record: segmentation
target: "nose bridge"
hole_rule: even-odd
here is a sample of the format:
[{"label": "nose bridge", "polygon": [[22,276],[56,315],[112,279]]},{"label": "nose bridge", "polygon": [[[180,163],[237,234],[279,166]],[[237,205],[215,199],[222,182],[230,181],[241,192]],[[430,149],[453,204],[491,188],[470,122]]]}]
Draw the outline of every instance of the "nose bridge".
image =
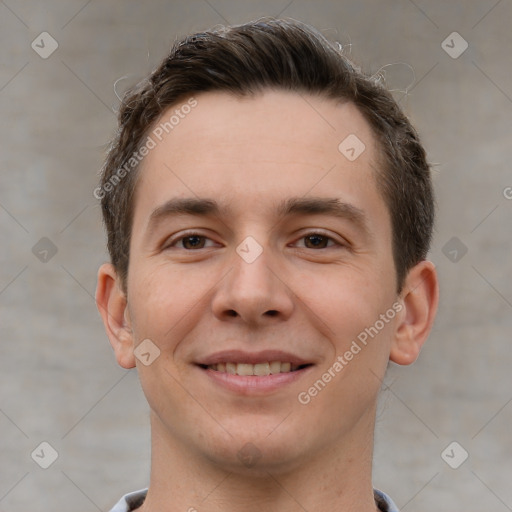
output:
[{"label": "nose bridge", "polygon": [[271,293],[274,286],[271,265],[271,251],[267,243],[264,247],[252,237],[250,235],[240,243],[236,249],[236,254],[233,258],[234,267],[232,276],[233,280],[234,289],[248,297],[257,298],[259,295],[262,298]]},{"label": "nose bridge", "polygon": [[218,291],[214,300],[214,311],[217,316],[224,318],[236,316],[251,322],[256,322],[266,317],[279,315],[286,318],[292,311],[292,301],[286,287],[276,274],[277,263],[268,244],[262,245],[252,237],[247,237],[237,247],[233,254],[231,270]]}]

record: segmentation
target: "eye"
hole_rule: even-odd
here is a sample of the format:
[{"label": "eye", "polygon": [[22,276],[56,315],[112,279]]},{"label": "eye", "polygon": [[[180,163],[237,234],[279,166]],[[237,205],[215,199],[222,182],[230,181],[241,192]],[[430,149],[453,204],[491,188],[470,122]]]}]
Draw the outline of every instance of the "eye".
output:
[{"label": "eye", "polygon": [[336,241],[331,237],[325,234],[318,232],[312,232],[302,236],[299,240],[304,242],[304,247],[310,249],[322,249],[334,246],[339,246],[343,245]]},{"label": "eye", "polygon": [[188,233],[170,241],[170,242],[165,245],[165,248],[173,248],[189,250],[200,249],[213,246],[214,242],[206,236],[196,233]]}]

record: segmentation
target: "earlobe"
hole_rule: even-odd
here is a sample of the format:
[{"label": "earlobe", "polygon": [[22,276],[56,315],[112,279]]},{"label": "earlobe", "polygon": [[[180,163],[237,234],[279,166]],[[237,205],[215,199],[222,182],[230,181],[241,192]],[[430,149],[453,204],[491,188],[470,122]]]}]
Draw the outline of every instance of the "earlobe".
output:
[{"label": "earlobe", "polygon": [[437,275],[434,264],[429,261],[424,260],[412,268],[408,273],[401,297],[403,308],[400,319],[396,326],[395,336],[391,347],[390,360],[401,365],[408,365],[413,363],[417,358],[423,345],[431,330],[437,310],[439,297],[439,289]]},{"label": "earlobe", "polygon": [[122,289],[118,274],[112,264],[106,263],[101,266],[98,272],[96,295],[96,303],[104,324],[107,335],[114,350],[117,361],[120,366],[127,369],[135,367],[135,358],[133,352],[134,348],[130,315],[129,315],[126,296]]}]

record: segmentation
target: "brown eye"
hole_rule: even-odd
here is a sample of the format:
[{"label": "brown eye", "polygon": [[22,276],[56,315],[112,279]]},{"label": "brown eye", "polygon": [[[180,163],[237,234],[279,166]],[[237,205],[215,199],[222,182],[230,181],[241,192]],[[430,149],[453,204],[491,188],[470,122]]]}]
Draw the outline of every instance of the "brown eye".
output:
[{"label": "brown eye", "polygon": [[203,236],[195,235],[192,235],[184,237],[180,240],[184,249],[199,249],[204,247],[205,245],[205,237]]},{"label": "brown eye", "polygon": [[311,234],[304,237],[305,245],[308,248],[326,248],[330,239],[329,237],[319,234]]},{"label": "brown eye", "polygon": [[190,231],[187,233],[181,233],[180,235],[176,235],[164,243],[163,250],[176,251],[174,250],[192,252],[195,250],[208,249],[216,247],[220,245],[207,236],[202,234],[199,232]]}]

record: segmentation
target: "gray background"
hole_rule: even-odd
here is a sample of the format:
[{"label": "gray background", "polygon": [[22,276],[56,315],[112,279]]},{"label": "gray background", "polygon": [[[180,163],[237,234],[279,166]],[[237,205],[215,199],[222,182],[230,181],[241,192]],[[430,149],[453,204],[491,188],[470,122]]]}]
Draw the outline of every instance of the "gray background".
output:
[{"label": "gray background", "polygon": [[[97,267],[107,259],[98,204],[92,194],[108,140],[116,128],[115,111],[119,103],[113,88],[116,81],[119,94],[149,71],[161,60],[176,37],[222,23],[239,23],[265,15],[279,15],[307,21],[344,45],[348,53],[369,73],[385,72],[388,83],[420,131],[434,167],[440,215],[431,255],[441,279],[441,305],[435,328],[416,365],[390,368],[382,395],[377,424],[374,484],[390,493],[403,511],[512,511],[511,377],[512,279],[511,250],[512,176],[510,163],[512,98],[512,4],[510,0],[447,1],[439,0],[275,1],[194,0],[186,1],[28,1],[4,0],[0,2],[0,134],[1,154],[0,225],[3,249],[0,253],[0,512],[67,510],[80,511],[108,510],[123,493],[147,486],[149,474],[149,437],[148,410],[135,373],[117,367],[93,300]],[[48,469],[42,469],[30,456],[42,441],[48,442],[60,455]],[[45,60],[30,46],[46,30],[60,46]],[[453,440],[459,443],[446,459],[455,466],[466,450],[470,457],[455,470],[440,455]],[[462,39],[445,39],[456,30],[470,46],[456,59],[446,53],[462,50]],[[53,256],[50,247],[44,236],[51,240],[58,252]]]}]

